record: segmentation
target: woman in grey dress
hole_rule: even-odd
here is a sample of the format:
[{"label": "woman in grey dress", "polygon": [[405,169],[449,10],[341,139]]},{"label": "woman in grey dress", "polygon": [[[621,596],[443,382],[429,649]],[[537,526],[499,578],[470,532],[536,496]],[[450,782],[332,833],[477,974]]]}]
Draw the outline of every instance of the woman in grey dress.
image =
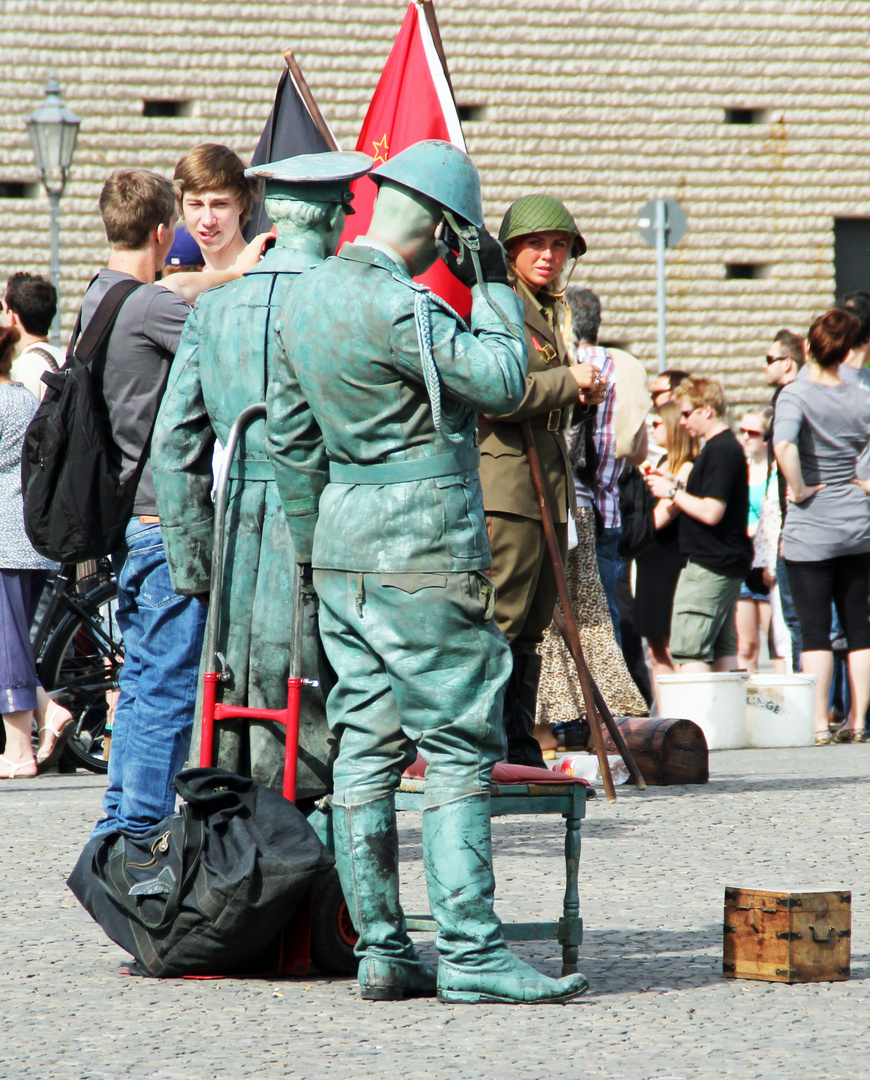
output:
[{"label": "woman in grey dress", "polygon": [[852,709],[842,730],[834,736],[840,741],[866,741],[865,719],[870,697],[870,497],[870,392],[855,380],[840,378],[839,366],[850,350],[859,322],[851,313],[833,309],[815,320],[809,331],[807,375],[786,386],[777,400],[774,433],[775,456],[789,487],[789,505],[783,529],[783,555],[803,637],[803,671],[817,676],[815,739],[819,746],[831,741],[827,723],[828,698],[833,666],[830,638],[832,600],[835,605],[847,639]]}]

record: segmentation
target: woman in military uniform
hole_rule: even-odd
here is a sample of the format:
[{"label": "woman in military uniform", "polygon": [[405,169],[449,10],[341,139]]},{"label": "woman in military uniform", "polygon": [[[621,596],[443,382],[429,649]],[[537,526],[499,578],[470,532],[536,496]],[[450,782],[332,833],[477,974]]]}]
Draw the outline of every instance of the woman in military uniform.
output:
[{"label": "woman in military uniform", "polygon": [[535,651],[552,619],[557,589],[519,421],[529,419],[542,470],[544,484],[564,560],[567,553],[567,522],[574,509],[573,476],[564,436],[565,428],[593,412],[590,407],[603,399],[604,389],[592,364],[573,365],[563,337],[566,309],[561,296],[561,277],[569,257],[576,260],[587,248],[572,216],[560,201],[549,195],[530,195],[515,201],[506,214],[498,234],[507,251],[517,293],[523,299],[528,366],[525,395],[518,409],[508,416],[480,416],[481,480],[493,558],[492,576],[497,588],[495,619],[511,646],[514,669],[505,693],[504,718],[509,763],[543,765],[541,750],[532,733],[541,661]]}]

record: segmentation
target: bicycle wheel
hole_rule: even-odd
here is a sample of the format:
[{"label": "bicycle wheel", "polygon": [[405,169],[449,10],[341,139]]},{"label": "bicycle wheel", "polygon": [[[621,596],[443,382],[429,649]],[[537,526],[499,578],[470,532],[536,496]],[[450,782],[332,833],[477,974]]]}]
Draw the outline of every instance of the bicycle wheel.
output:
[{"label": "bicycle wheel", "polygon": [[75,726],[64,751],[76,764],[98,773],[106,772],[109,764],[103,757],[105,728],[110,705],[109,694],[118,688],[118,677],[124,656],[123,644],[116,620],[117,590],[113,582],[94,589],[81,600],[84,614],[72,611],[65,615],[49,638],[39,668],[40,681],[50,696],[73,713]]}]

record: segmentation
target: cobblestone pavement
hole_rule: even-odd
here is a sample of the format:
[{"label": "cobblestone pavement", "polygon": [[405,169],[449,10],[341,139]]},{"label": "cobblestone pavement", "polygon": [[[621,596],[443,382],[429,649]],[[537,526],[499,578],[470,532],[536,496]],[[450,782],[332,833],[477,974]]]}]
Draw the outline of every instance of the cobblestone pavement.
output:
[{"label": "cobblestone pavement", "polygon": [[[3,847],[0,1077],[48,1080],[196,1080],[287,1077],[297,1080],[373,1080],[410,1074],[432,1080],[581,1078],[616,1080],[783,1077],[792,1080],[859,1080],[870,1077],[868,1040],[870,956],[867,838],[870,821],[870,744],[792,750],[711,753],[711,782],[705,786],[619,790],[615,806],[600,798],[590,804],[583,832],[580,909],[586,924],[580,964],[591,983],[589,995],[565,1007],[447,1006],[428,1000],[393,1003],[361,1003],[351,981],[320,977],[281,981],[157,981],[118,975],[121,953],[79,907],[63,883],[98,811],[104,780],[84,773],[2,783]],[[853,891],[852,978],[848,982],[796,985],[721,979],[723,886],[771,883],[833,884]],[[499,911],[507,920],[559,916],[563,884],[561,820],[552,816],[494,821]],[[418,814],[400,816],[406,909],[424,910]],[[553,976],[561,969],[556,945],[515,944],[517,953]],[[423,952],[432,956],[431,939],[423,937]]]}]

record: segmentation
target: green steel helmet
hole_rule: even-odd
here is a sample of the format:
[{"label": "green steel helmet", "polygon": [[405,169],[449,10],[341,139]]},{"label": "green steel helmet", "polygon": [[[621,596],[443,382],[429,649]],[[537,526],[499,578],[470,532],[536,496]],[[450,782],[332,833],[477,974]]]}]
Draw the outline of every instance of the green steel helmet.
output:
[{"label": "green steel helmet", "polygon": [[469,156],[452,144],[441,140],[425,140],[411,145],[373,170],[369,175],[377,182],[388,180],[425,196],[478,228],[483,227],[483,214],[478,171]]},{"label": "green steel helmet", "polygon": [[573,259],[585,254],[587,249],[586,244],[573,218],[562,202],[552,196],[543,194],[535,194],[522,197],[513,203],[506,213],[499,230],[498,238],[505,246],[512,239],[538,232],[561,231],[571,234],[573,238],[571,253]]}]

